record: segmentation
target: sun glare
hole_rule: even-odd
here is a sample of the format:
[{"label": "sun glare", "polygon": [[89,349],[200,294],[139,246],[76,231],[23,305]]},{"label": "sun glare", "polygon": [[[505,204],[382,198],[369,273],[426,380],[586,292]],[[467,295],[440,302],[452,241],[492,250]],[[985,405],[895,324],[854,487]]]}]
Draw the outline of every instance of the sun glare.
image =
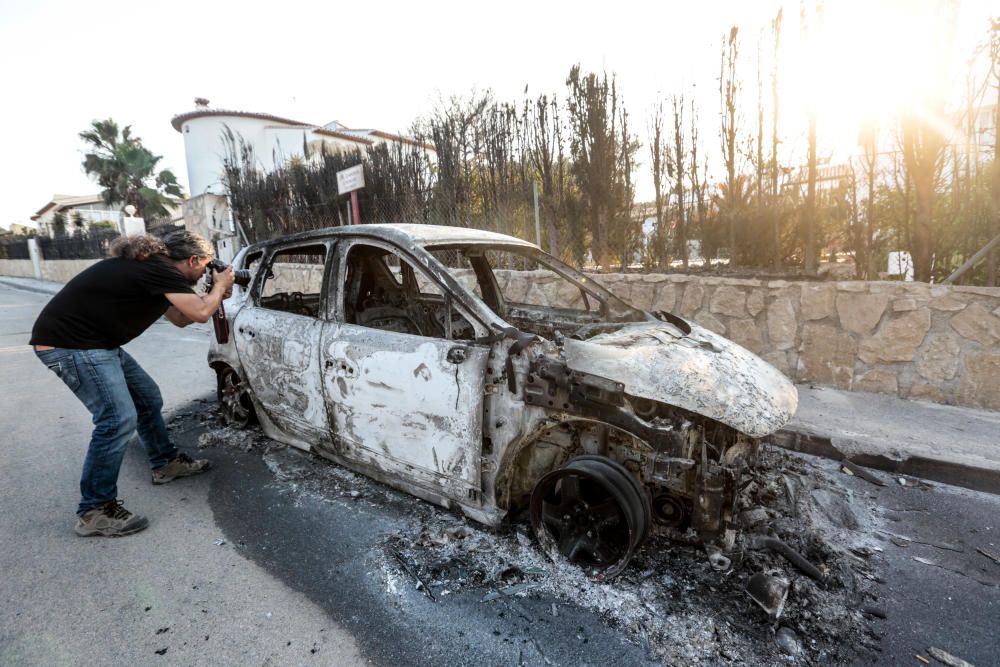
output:
[{"label": "sun glare", "polygon": [[[947,61],[952,55],[949,48],[949,27],[946,12],[923,3],[875,1],[862,3],[848,2],[827,3],[821,16],[817,16],[814,3],[807,3],[806,21],[808,30],[791,36],[783,51],[780,66],[789,73],[785,83],[788,96],[802,116],[815,109],[822,142],[831,152],[851,151],[857,144],[859,130],[865,122],[884,122],[889,116],[911,112],[921,113],[928,99],[945,95]],[[798,21],[785,23],[791,31],[798,27]]]}]

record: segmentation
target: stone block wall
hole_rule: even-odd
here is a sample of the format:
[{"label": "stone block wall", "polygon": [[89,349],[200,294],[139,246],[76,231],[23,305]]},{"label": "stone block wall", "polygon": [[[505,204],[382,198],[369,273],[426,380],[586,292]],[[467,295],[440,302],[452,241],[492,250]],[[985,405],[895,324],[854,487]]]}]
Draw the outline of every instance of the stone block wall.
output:
[{"label": "stone block wall", "polygon": [[0,276],[9,276],[16,277],[35,278],[33,262],[29,259],[0,259]]},{"label": "stone block wall", "polygon": [[[1000,409],[1000,289],[893,282],[803,282],[747,280],[660,274],[604,274],[592,276],[622,298],[643,310],[668,310],[725,336],[761,356],[796,381],[967,406]],[[546,297],[553,306],[562,300],[554,292]],[[555,283],[543,281],[542,290]]]},{"label": "stone block wall", "polygon": [[[891,394],[905,398],[1000,410],[1000,289],[896,282],[803,282],[746,280],[667,274],[604,274],[592,276],[623,299],[644,310],[668,310],[727,337],[764,358],[794,380],[852,390]],[[547,272],[497,271],[505,295],[529,302],[574,307],[582,306],[578,290],[566,290],[566,282]],[[43,279],[65,282],[97,260],[54,260],[41,262]],[[0,260],[0,275],[34,277],[31,260]],[[475,281],[471,271],[458,271],[460,279],[471,287]]]},{"label": "stone block wall", "polygon": [[[90,266],[100,260],[96,259],[68,260],[49,260],[41,259],[40,264],[41,274],[40,279],[54,282],[65,283]],[[36,277],[32,261],[28,259],[0,259],[0,276],[10,276],[32,278]]]}]

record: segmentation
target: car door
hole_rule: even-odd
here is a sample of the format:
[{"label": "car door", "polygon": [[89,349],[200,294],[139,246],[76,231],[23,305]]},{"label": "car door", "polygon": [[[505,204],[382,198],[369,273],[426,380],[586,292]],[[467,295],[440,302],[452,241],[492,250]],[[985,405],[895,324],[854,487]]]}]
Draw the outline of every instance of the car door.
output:
[{"label": "car door", "polygon": [[325,310],[324,273],[329,253],[327,243],[314,243],[279,247],[266,259],[260,284],[234,319],[235,340],[242,367],[259,405],[274,424],[304,448],[329,437],[329,425],[321,382],[319,353]]},{"label": "car door", "polygon": [[[483,391],[489,348],[469,340],[444,339],[444,327],[435,331],[433,307],[449,308],[446,317],[471,318],[468,314],[450,310],[452,303],[434,279],[387,244],[356,240],[339,244],[338,254],[336,322],[331,322],[324,331],[321,356],[323,384],[328,400],[332,429],[344,454],[366,466],[454,498],[467,500],[471,491],[480,491],[480,456],[482,439]],[[355,259],[372,251],[384,253],[387,264],[364,266]],[[403,281],[399,269],[404,269],[417,279]],[[405,291],[404,281],[423,295]],[[448,332],[460,329],[449,321]]]}]

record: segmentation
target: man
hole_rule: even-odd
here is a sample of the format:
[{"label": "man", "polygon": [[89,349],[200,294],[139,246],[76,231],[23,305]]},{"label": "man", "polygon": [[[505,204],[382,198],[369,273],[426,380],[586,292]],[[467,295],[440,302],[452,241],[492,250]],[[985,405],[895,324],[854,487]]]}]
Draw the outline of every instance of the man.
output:
[{"label": "man", "polygon": [[214,255],[212,246],[200,235],[179,229],[160,239],[145,234],[119,239],[111,246],[112,257],[94,264],[67,283],[43,309],[33,327],[30,341],[39,359],[65,383],[91,412],[95,426],[83,466],[75,532],[82,536],[124,536],[146,528],[149,520],[125,509],[117,498],[117,481],[126,445],[136,429],[148,455],[154,485],[208,470],[208,460],[194,460],[179,451],[170,440],[161,412],[162,398],[156,383],[121,346],[138,336],[163,315],[179,328],[194,322],[207,322],[229,293],[234,280],[231,266],[222,272],[213,272],[213,287],[203,298],[192,290]]}]

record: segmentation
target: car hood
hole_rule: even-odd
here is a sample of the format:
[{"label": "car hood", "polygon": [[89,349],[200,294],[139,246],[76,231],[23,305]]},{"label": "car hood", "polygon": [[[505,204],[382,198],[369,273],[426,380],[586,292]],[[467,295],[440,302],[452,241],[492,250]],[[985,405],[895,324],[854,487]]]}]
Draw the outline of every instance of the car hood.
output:
[{"label": "car hood", "polygon": [[692,323],[689,335],[667,322],[645,322],[627,325],[618,330],[581,341],[570,339],[564,340],[564,354],[568,368],[622,382],[628,394],[676,406],[718,421],[752,437],[762,437],[777,430],[791,419],[798,406],[797,391],[791,381],[775,368],[744,348],[714,333]]}]

